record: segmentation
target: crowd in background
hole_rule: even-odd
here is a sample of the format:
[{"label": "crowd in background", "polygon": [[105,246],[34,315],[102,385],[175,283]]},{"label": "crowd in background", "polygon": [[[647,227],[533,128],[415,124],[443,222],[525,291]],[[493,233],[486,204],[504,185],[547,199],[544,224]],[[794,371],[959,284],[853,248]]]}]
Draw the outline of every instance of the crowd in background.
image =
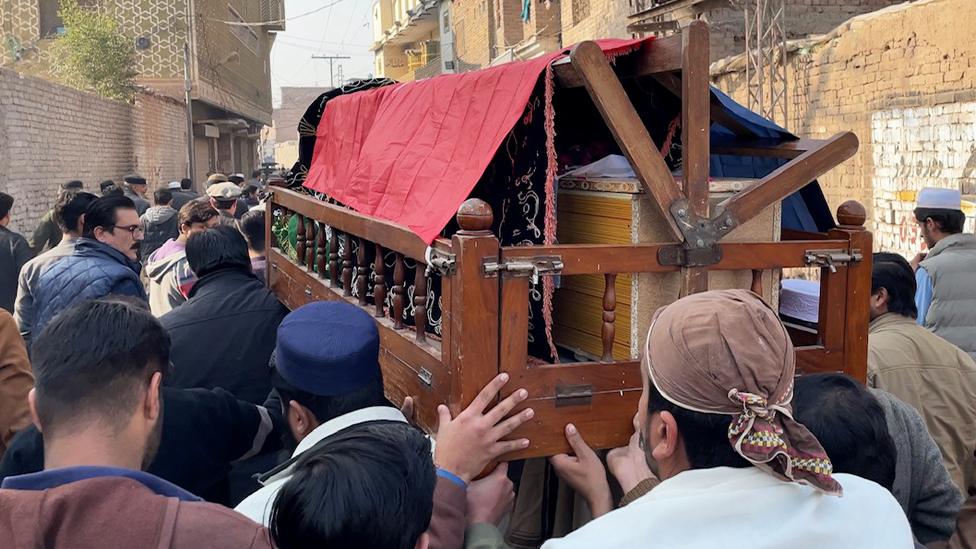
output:
[{"label": "crowd in background", "polygon": [[[531,441],[509,436],[536,413],[523,403],[533,397],[501,373],[456,415],[441,405],[437,432],[429,437],[412,425],[413,400],[391,404],[384,395],[379,332],[369,313],[346,302],[313,302],[289,312],[266,286],[264,184],[258,179],[212,174],[199,195],[190,180],[173,181],[147,198],[147,180],[137,175],[100,183],[98,194],[87,192],[82,181],[68,181],[29,239],[8,230],[14,198],[0,192],[0,538],[7,547],[380,548],[625,547],[976,547],[976,236],[965,233],[959,192],[923,189],[914,215],[928,251],[910,260],[886,252],[873,256],[867,386],[840,373],[797,374],[793,344],[777,313],[761,297],[744,290],[712,291],[685,297],[656,312],[641,358],[642,392],[629,445],[602,453],[587,446],[587,425],[564,426],[572,452],[533,462],[496,463],[505,454],[528,447]],[[581,502],[561,521],[567,510],[547,496],[561,486]],[[556,476],[531,473],[537,465]]]}]

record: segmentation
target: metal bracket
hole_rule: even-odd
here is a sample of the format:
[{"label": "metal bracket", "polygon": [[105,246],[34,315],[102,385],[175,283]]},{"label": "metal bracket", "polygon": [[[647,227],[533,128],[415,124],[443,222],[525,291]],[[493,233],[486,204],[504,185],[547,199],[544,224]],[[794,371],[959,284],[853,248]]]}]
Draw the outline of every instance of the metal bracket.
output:
[{"label": "metal bracket", "polygon": [[531,277],[533,285],[537,283],[540,275],[559,275],[564,267],[560,256],[539,256],[502,262],[498,262],[492,258],[486,258],[483,263],[484,275],[489,278],[505,276],[518,277]]},{"label": "metal bracket", "polygon": [[421,382],[425,384],[426,386],[431,387],[432,385],[432,373],[425,368],[421,368],[418,372],[417,375]]},{"label": "metal bracket", "polygon": [[442,276],[453,275],[456,269],[456,256],[452,253],[444,252],[432,247],[428,247],[425,254],[425,259],[427,264],[426,275],[428,277],[435,272]]},{"label": "metal bracket", "polygon": [[658,260],[661,265],[668,265],[686,267],[698,267],[716,264],[722,259],[722,250],[718,243],[719,239],[736,225],[731,215],[722,214],[713,219],[703,218],[698,216],[692,212],[687,199],[678,199],[673,202],[669,209],[675,221],[684,238],[684,242],[680,245],[671,246],[661,249],[658,254]]},{"label": "metal bracket", "polygon": [[843,266],[861,261],[864,258],[859,249],[850,250],[850,254],[847,250],[840,249],[835,250],[809,250],[804,253],[804,263],[809,266],[819,267],[828,269],[833,273],[837,272],[836,266]]},{"label": "metal bracket", "polygon": [[584,405],[589,405],[592,401],[592,385],[586,384],[573,385],[571,384],[557,384],[555,390],[555,406],[557,407]]}]

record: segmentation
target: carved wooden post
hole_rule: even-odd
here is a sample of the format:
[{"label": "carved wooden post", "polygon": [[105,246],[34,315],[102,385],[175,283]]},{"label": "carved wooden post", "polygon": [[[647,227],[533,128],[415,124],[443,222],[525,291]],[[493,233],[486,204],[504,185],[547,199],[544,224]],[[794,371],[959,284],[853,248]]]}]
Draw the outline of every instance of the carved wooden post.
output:
[{"label": "carved wooden post", "polygon": [[[870,311],[869,298],[871,294],[872,255],[873,249],[872,234],[864,228],[866,213],[864,206],[854,200],[843,202],[838,208],[837,213],[838,229],[830,232],[845,234],[850,241],[850,254],[860,253],[862,257],[860,261],[852,262],[846,267],[847,285],[847,317],[844,323],[844,341],[845,373],[863,382],[867,380],[868,328],[870,320]],[[842,303],[837,303],[831,307],[840,307]]]},{"label": "carved wooden post", "polygon": [[339,257],[339,232],[333,228],[332,232],[332,236],[329,240],[329,247],[328,264],[329,278],[333,288],[337,287],[339,283],[339,274],[340,270]]},{"label": "carved wooden post", "polygon": [[306,244],[306,234],[305,236],[306,229],[304,216],[298,214],[294,214],[297,222],[296,231],[296,261],[301,265],[305,264]]},{"label": "carved wooden post", "polygon": [[358,268],[357,273],[357,289],[359,304],[363,306],[367,305],[367,285],[369,273],[368,262],[366,253],[367,243],[365,239],[360,237],[358,240],[357,259]]},{"label": "carved wooden post", "polygon": [[[452,375],[451,401],[448,405],[454,413],[460,412],[499,371],[499,279],[485,277],[484,262],[486,258],[497,261],[499,257],[499,240],[490,232],[493,216],[490,206],[480,199],[468,199],[461,206],[456,217],[460,230],[452,236],[452,251],[455,256],[455,272],[442,277],[449,280],[452,294],[450,304],[443,312],[443,322],[450,325],[450,352],[442,357],[451,372],[461,372],[465,375]],[[520,385],[510,384],[505,393],[515,390]],[[524,339],[528,336],[524,332],[518,335]]]},{"label": "carved wooden post", "polygon": [[415,286],[413,299],[414,309],[414,317],[416,338],[418,342],[426,342],[427,313],[427,290],[426,265],[421,261],[417,261],[415,271]]},{"label": "carved wooden post", "polygon": [[393,306],[394,328],[399,330],[403,328],[404,297],[405,267],[403,257],[401,253],[395,253],[394,280],[394,284],[392,288],[393,296]]},{"label": "carved wooden post", "polygon": [[344,243],[342,255],[342,283],[344,296],[352,296],[352,267],[353,263],[352,258],[352,236],[348,233],[344,233]]},{"label": "carved wooden post", "polygon": [[375,316],[381,318],[385,316],[385,304],[386,292],[385,279],[384,252],[381,244],[375,244],[374,281],[374,290],[373,290],[375,309]]},{"label": "carved wooden post", "polygon": [[603,303],[603,318],[602,333],[603,355],[601,359],[602,362],[613,362],[613,348],[615,337],[615,319],[616,297],[615,286],[616,274],[609,273],[605,275],[605,289]]},{"label": "carved wooden post", "polygon": [[316,253],[316,264],[318,276],[321,278],[326,278],[327,274],[327,237],[325,228],[325,224],[321,222],[317,222]]},{"label": "carved wooden post", "polygon": [[305,218],[305,222],[307,226],[305,233],[306,237],[306,248],[305,266],[310,271],[314,269],[315,251],[315,244],[316,226],[315,221],[311,218]]}]

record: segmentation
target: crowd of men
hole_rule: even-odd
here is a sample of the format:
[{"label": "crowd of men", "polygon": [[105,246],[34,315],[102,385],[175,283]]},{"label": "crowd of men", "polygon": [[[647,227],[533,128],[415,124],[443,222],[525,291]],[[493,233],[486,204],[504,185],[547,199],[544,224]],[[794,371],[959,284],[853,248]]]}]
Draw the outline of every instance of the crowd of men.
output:
[{"label": "crowd of men", "polygon": [[[928,251],[909,261],[895,253],[874,254],[871,287],[867,386],[842,374],[797,374],[793,344],[777,313],[762,298],[746,290],[712,291],[685,297],[657,311],[645,339],[640,368],[643,385],[630,444],[603,454],[587,446],[585,426],[564,426],[572,452],[541,462],[586,505],[576,529],[556,533],[547,497],[557,479],[532,475],[530,462],[497,463],[499,458],[531,443],[509,435],[535,415],[531,407],[512,413],[532,395],[499,374],[456,416],[440,405],[437,432],[429,438],[411,424],[413,402],[390,403],[384,395],[378,327],[368,312],[344,302],[313,302],[289,312],[265,285],[265,228],[260,186],[241,177],[212,174],[201,196],[189,180],[170,183],[147,199],[147,181],[135,174],[86,193],[82,181],[66,182],[30,240],[7,229],[14,199],[0,192],[0,416],[0,538],[4,547],[27,548],[461,548],[719,547],[973,548],[976,540],[976,236],[966,233],[960,194],[929,188],[920,192],[915,217]],[[548,524],[534,540],[512,533],[529,520]]]}]

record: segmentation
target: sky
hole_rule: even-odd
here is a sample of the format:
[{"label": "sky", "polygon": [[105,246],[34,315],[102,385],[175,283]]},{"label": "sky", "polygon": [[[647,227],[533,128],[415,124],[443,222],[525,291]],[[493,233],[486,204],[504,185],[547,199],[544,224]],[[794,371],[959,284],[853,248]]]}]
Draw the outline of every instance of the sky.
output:
[{"label": "sky", "polygon": [[[272,95],[276,107],[280,99],[280,86],[330,86],[329,61],[312,59],[311,55],[344,55],[352,59],[334,61],[336,73],[342,64],[344,78],[364,77],[374,72],[374,54],[368,49],[372,41],[371,18],[371,0],[285,0],[286,31],[278,33],[271,55]],[[318,10],[307,15],[302,14]]]}]

